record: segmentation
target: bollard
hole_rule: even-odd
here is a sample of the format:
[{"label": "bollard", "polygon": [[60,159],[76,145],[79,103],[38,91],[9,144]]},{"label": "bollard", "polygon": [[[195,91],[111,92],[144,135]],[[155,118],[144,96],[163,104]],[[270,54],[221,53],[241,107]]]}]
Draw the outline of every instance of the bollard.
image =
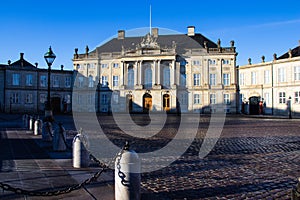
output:
[{"label": "bollard", "polygon": [[117,156],[115,163],[115,199],[118,200],[140,200],[140,190],[141,174],[140,176],[141,167],[140,160],[137,153],[133,150],[129,150],[129,146],[127,142],[125,146],[123,149]]},{"label": "bollard", "polygon": [[73,145],[73,167],[76,168],[88,167],[89,165],[89,153],[87,149],[88,143],[88,141],[84,134],[82,133],[82,129],[80,129],[78,133],[74,138],[72,143]]},{"label": "bollard", "polygon": [[40,135],[42,131],[41,128],[42,130],[42,121],[39,119],[37,119],[34,124],[34,135]]},{"label": "bollard", "polygon": [[29,130],[33,131],[34,127],[34,117],[32,116],[30,116],[29,123]]},{"label": "bollard", "polygon": [[44,121],[42,128],[42,140],[45,141],[52,141],[52,126],[51,122],[47,122],[49,121],[45,122]]},{"label": "bollard", "polygon": [[66,149],[66,132],[63,126],[62,127],[62,123],[59,123],[58,126],[59,127],[55,129],[53,136],[53,150],[56,151],[65,151]]},{"label": "bollard", "polygon": [[292,190],[291,199],[294,200],[300,200],[300,177],[298,178],[298,182],[296,186],[296,188],[295,186]]}]

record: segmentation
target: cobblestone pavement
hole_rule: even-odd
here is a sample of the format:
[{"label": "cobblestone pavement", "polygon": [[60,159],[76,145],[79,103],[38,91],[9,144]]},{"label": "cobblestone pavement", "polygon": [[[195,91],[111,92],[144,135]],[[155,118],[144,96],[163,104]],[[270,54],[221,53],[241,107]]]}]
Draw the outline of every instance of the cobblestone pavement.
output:
[{"label": "cobblestone pavement", "polygon": [[[212,151],[203,159],[199,158],[199,150],[202,144],[208,128],[210,125],[210,116],[201,116],[197,135],[192,144],[185,152],[174,159],[172,154],[161,157],[156,157],[149,160],[142,160],[142,162],[148,162],[154,165],[159,165],[162,160],[175,159],[170,165],[155,171],[142,173],[142,199],[256,199],[291,199],[291,189],[297,184],[297,179],[300,175],[300,119],[288,119],[250,118],[238,115],[227,116],[221,135]],[[115,122],[113,116],[99,116],[98,119],[102,129],[109,140],[120,147],[124,145],[125,141],[130,141],[132,149],[139,153],[150,152],[161,148],[168,144],[175,136],[180,122],[180,116],[170,115],[163,129],[157,135],[142,139],[134,137],[124,133]],[[63,122],[66,130],[76,130],[71,116],[57,116],[56,119]],[[149,119],[147,115],[133,115],[132,118],[137,124],[144,126],[149,123]],[[89,118],[81,117],[81,121],[87,124],[91,123]],[[84,130],[88,133],[96,130]],[[183,146],[185,142],[183,138],[182,142]],[[194,118],[190,118],[191,123]]]}]

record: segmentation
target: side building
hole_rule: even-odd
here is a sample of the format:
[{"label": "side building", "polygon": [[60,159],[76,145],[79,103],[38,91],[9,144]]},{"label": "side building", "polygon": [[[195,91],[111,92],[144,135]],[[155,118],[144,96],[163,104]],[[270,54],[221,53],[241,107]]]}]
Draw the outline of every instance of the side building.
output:
[{"label": "side building", "polygon": [[239,68],[239,78],[241,109],[242,112],[248,114],[259,114],[282,115],[290,115],[290,117],[297,115],[300,116],[300,46],[290,50],[278,58],[276,54],[273,55],[273,60],[266,62],[263,55],[261,63],[252,64],[250,58],[247,65],[241,66]]},{"label": "side building", "polygon": [[[24,54],[20,53],[20,59],[14,62],[8,61],[8,64],[4,65],[5,64],[0,65],[0,77],[1,87],[0,92],[1,96],[0,103],[0,112],[11,113],[44,113],[45,103],[47,99],[47,88],[48,69],[38,68],[37,62],[35,66],[24,59]],[[51,101],[54,113],[71,112],[72,107],[71,103],[73,82],[75,74],[73,70],[64,70],[62,65],[60,70],[51,69]]]},{"label": "side building", "polygon": [[73,108],[78,111],[117,112],[145,112],[152,111],[212,113],[210,112],[219,112],[236,113],[238,105],[237,96],[237,74],[236,61],[237,51],[232,40],[229,47],[221,47],[221,41],[213,42],[201,34],[195,32],[195,26],[188,26],[188,34],[179,34],[159,35],[159,28],[152,28],[151,32],[144,36],[126,37],[123,30],[118,31],[117,37],[112,39],[90,52],[87,46],[84,54],[79,54],[76,48],[72,64],[78,73],[74,86],[73,99]]}]

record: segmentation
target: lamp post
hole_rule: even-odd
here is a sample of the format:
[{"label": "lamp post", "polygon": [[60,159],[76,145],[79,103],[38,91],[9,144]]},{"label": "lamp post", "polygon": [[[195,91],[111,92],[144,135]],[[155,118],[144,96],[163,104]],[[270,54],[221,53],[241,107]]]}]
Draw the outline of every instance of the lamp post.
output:
[{"label": "lamp post", "polygon": [[45,106],[45,121],[53,121],[52,108],[51,104],[50,91],[50,85],[51,71],[51,67],[56,57],[56,56],[53,52],[50,45],[48,52],[44,54],[44,57],[48,66],[48,79],[47,102]]}]

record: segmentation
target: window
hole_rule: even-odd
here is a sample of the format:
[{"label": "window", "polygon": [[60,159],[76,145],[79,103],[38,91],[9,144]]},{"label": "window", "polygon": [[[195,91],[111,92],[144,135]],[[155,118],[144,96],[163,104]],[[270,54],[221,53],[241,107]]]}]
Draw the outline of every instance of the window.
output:
[{"label": "window", "polygon": [[59,76],[53,76],[53,87],[59,87]]},{"label": "window", "polygon": [[95,67],[95,66],[92,62],[91,64],[87,64],[87,68],[90,69],[94,69]]},{"label": "window", "polygon": [[77,70],[81,69],[81,65],[79,64],[77,64],[76,68]]},{"label": "window", "polygon": [[216,74],[210,74],[210,78],[209,82],[210,80],[210,85],[215,86],[216,84]]},{"label": "window", "polygon": [[91,95],[91,93],[87,95],[87,104],[92,105],[94,104],[93,99],[94,101],[94,94],[92,93]]},{"label": "window", "polygon": [[216,60],[212,59],[214,60],[209,60],[209,64],[212,65],[216,65]]},{"label": "window", "polygon": [[82,88],[84,84],[83,85],[84,81],[84,77],[79,77],[78,80],[78,87]]},{"label": "window", "polygon": [[216,104],[216,94],[210,94],[210,104]]},{"label": "window", "polygon": [[295,66],[294,69],[294,80],[296,81],[300,81],[300,66]]},{"label": "window", "polygon": [[230,64],[230,60],[224,60],[222,61],[224,65],[229,65]]},{"label": "window", "polygon": [[113,63],[113,68],[118,68],[119,67],[119,63]]},{"label": "window", "polygon": [[268,93],[264,93],[264,101],[267,106],[270,105],[270,94]]},{"label": "window", "polygon": [[93,75],[92,77],[90,74],[89,79],[89,87],[94,87]]},{"label": "window", "polygon": [[117,94],[113,94],[113,100],[112,98],[113,102],[113,103],[118,104],[119,102],[119,95]]},{"label": "window", "polygon": [[224,98],[224,102],[223,100],[224,104],[229,105],[230,103],[230,94],[224,94],[223,96]]},{"label": "window", "polygon": [[180,68],[180,85],[182,86],[186,86],[186,72],[185,65],[181,65]]},{"label": "window", "polygon": [[257,80],[256,72],[251,72],[251,84],[254,85],[258,82],[256,82]]},{"label": "window", "polygon": [[12,74],[12,85],[17,86],[21,85],[20,84],[20,74]]},{"label": "window", "polygon": [[26,77],[26,86],[32,86],[33,84],[33,79],[32,81],[33,77],[32,74],[27,74]]},{"label": "window", "polygon": [[30,104],[33,103],[32,98],[33,100],[33,96],[30,92],[29,95],[27,92],[25,102],[26,104]]},{"label": "window", "polygon": [[65,87],[70,88],[71,86],[71,77],[65,77]]},{"label": "window", "polygon": [[145,70],[145,77],[144,75],[145,79],[144,81],[145,88],[151,88],[152,86],[152,71],[151,67],[147,67]]},{"label": "window", "polygon": [[19,93],[12,93],[11,96],[11,103],[17,104],[20,103],[19,98]]},{"label": "window", "polygon": [[103,104],[107,104],[108,102],[107,94],[102,94],[101,99],[101,103]]},{"label": "window", "polygon": [[163,72],[163,86],[169,88],[170,86],[170,68],[168,67],[164,67]]},{"label": "window", "polygon": [[200,65],[200,60],[193,60],[192,64],[193,62],[193,65],[198,66]]},{"label": "window", "polygon": [[285,92],[279,92],[279,103],[281,104],[285,104],[286,102],[286,96]]},{"label": "window", "polygon": [[278,82],[285,82],[286,80],[285,68],[279,68],[278,71]]},{"label": "window", "polygon": [[119,84],[119,76],[113,76],[113,87],[117,87]]},{"label": "window", "polygon": [[40,94],[40,103],[45,103],[46,99],[46,94]]},{"label": "window", "polygon": [[131,65],[128,69],[128,81],[127,79],[128,83],[127,84],[129,88],[133,88],[134,84],[134,70],[132,66]]},{"label": "window", "polygon": [[77,103],[78,105],[82,105],[83,104],[82,99],[82,95],[80,94],[78,94],[77,99]]},{"label": "window", "polygon": [[230,74],[223,74],[223,83],[225,86],[229,86],[230,84]]},{"label": "window", "polygon": [[244,73],[240,73],[239,78],[239,83],[240,85],[244,85],[245,84],[244,81]]},{"label": "window", "polygon": [[294,98],[295,99],[294,102],[295,103],[299,104],[300,102],[300,91],[298,91],[293,94],[295,95]]},{"label": "window", "polygon": [[101,64],[101,68],[107,68],[108,66],[108,64]]},{"label": "window", "polygon": [[269,84],[270,82],[270,70],[265,70],[264,73],[264,84]]},{"label": "window", "polygon": [[194,94],[194,104],[201,104],[200,94]]},{"label": "window", "polygon": [[42,87],[46,87],[47,85],[47,76],[45,75],[41,75],[40,78],[40,86]]},{"label": "window", "polygon": [[199,74],[194,74],[194,86],[200,86],[201,79],[201,75]]},{"label": "window", "polygon": [[187,98],[188,100],[187,95],[188,94],[184,93],[180,95],[180,103],[183,105],[187,105]]},{"label": "window", "polygon": [[102,76],[102,86],[103,86],[107,87],[108,85],[108,76]]}]

